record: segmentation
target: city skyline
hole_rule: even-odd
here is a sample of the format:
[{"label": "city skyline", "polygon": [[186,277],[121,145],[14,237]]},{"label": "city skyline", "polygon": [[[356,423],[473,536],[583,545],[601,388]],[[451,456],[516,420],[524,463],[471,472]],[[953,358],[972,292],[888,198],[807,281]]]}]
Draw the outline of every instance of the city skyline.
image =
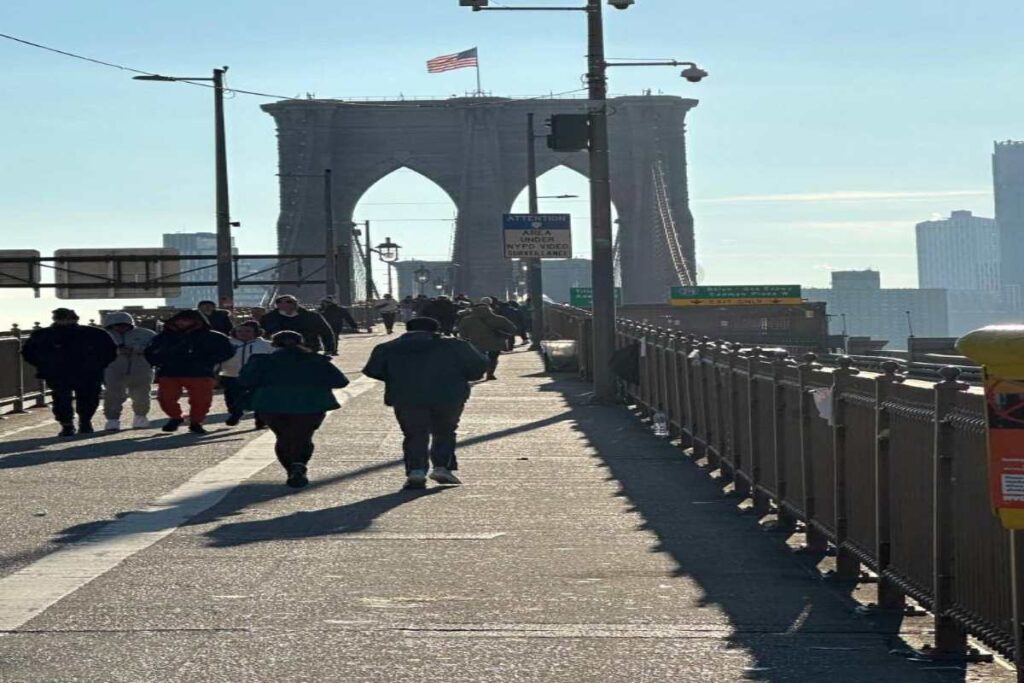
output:
[{"label": "city skyline", "polygon": [[[672,69],[612,70],[612,93],[639,93],[647,88],[701,100],[688,122],[689,171],[699,262],[709,283],[798,281],[806,285],[825,285],[831,270],[877,268],[890,286],[914,286],[914,224],[961,209],[992,217],[990,150],[994,141],[1024,136],[1013,115],[1024,97],[1008,88],[986,87],[1019,72],[1023,59],[996,49],[1024,9],[1003,1],[967,10],[914,1],[896,9],[877,1],[820,8],[766,8],[750,3],[727,17],[711,8],[685,8],[660,0],[644,0],[628,12],[608,14],[609,57],[659,56],[697,59],[712,75],[700,85],[685,84]],[[584,64],[579,26],[565,17],[549,21],[558,31],[538,31],[544,20],[532,16],[499,21],[444,3],[395,2],[335,18],[323,2],[324,25],[311,27],[268,2],[246,3],[246,22],[222,40],[204,40],[233,10],[231,2],[211,9],[210,24],[198,27],[188,19],[193,0],[173,10],[103,2],[104,14],[63,1],[65,23],[48,22],[50,8],[0,8],[5,32],[109,61],[172,74],[201,75],[229,63],[229,86],[294,96],[450,95],[473,89],[470,72],[427,76],[426,58],[478,45],[486,91],[526,95],[577,89]],[[11,193],[5,204],[5,248],[108,246],[156,245],[163,231],[212,229],[212,135],[209,91],[187,85],[134,83],[124,73],[0,40],[7,67],[1,78],[9,92],[31,93],[0,114],[7,130],[16,130],[0,180]],[[239,95],[227,102],[233,218],[243,223],[236,235],[242,252],[273,248],[277,207],[273,126],[257,106],[273,99]],[[403,259],[446,256],[451,211],[435,186],[419,187],[401,176],[397,188],[388,178],[365,196],[355,218],[381,221],[376,233],[404,244]],[[585,237],[586,185],[581,177],[562,176],[541,193],[578,194],[581,200],[550,204],[549,211],[568,207]],[[39,310],[28,292],[2,292],[7,310]],[[372,48],[392,35],[403,38],[385,65],[379,65]],[[956,35],[962,50],[947,55],[934,50],[934,35]],[[301,45],[267,48],[278,31],[305,34]],[[349,41],[334,39],[340,21],[352,31]],[[428,211],[433,222],[407,221]],[[439,201],[427,207],[398,203]]]}]

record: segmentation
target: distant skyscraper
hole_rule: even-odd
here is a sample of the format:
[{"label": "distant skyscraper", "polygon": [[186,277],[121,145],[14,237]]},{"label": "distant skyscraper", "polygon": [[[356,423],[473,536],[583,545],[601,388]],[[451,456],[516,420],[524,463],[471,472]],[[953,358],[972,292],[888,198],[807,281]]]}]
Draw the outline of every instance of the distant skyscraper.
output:
[{"label": "distant skyscraper", "polygon": [[1000,286],[999,274],[1000,246],[999,232],[994,219],[973,216],[970,211],[952,211],[949,218],[918,223],[916,227],[917,255],[919,288],[944,288],[950,290],[998,290]]},{"label": "distant skyscraper", "polygon": [[995,142],[993,158],[993,171],[995,210],[995,217],[999,228],[1001,254],[1000,269],[1000,277],[1003,284],[1020,290],[1024,285],[1024,142],[1018,141]]},{"label": "distant skyscraper", "polygon": [[[171,233],[163,235],[163,247],[176,249],[181,255],[216,255],[216,233],[199,232],[197,233]],[[166,305],[181,308],[194,307],[200,300],[218,301],[217,288],[213,286],[184,286],[179,296],[166,299]],[[181,261],[181,282],[192,282],[213,281],[217,279],[215,261],[211,260]],[[235,305],[241,307],[261,306],[266,290],[265,286],[239,286],[235,291]],[[237,275],[242,278],[249,274],[264,270],[272,265],[269,261],[240,261]],[[253,279],[273,280],[273,272],[268,272],[257,276]],[[234,247],[233,252],[238,253]]]}]

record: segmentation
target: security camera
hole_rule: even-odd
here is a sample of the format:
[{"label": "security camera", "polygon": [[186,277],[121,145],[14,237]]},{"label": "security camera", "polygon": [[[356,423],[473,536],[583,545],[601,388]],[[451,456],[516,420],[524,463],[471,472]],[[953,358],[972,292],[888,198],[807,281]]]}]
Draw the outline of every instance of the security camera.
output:
[{"label": "security camera", "polygon": [[635,0],[608,0],[608,4],[620,10],[624,10],[629,8],[630,6],[634,4]]},{"label": "security camera", "polygon": [[695,65],[691,65],[682,71],[680,75],[688,81],[695,83],[699,82],[708,76],[708,72],[700,68]]}]

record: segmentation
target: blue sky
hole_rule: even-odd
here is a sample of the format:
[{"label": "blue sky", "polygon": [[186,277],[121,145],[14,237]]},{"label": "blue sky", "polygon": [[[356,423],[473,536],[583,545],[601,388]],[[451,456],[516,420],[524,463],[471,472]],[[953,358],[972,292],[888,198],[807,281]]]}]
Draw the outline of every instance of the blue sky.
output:
[{"label": "blue sky", "polygon": [[[879,268],[888,286],[914,286],[913,223],[961,207],[991,216],[990,157],[992,140],[1024,137],[1023,52],[1018,48],[1024,3],[998,0],[970,4],[945,0],[857,0],[697,3],[674,0],[638,0],[634,9],[606,13],[608,56],[693,59],[712,73],[701,85],[687,84],[671,68],[612,70],[610,91],[628,95],[649,88],[701,100],[688,120],[690,177],[700,262],[709,283],[797,282],[821,286],[832,268]],[[205,75],[215,66],[230,64],[229,86],[294,96],[310,92],[322,97],[447,96],[474,88],[472,70],[428,76],[423,62],[436,55],[479,45],[485,89],[501,95],[532,95],[576,89],[585,64],[583,15],[567,13],[472,13],[451,0],[326,0],[141,3],[124,0],[46,0],[0,5],[0,32],[138,68],[177,75]],[[213,228],[211,98],[209,90],[181,84],[133,82],[127,74],[0,40],[2,239],[1,249],[157,245],[162,232]],[[272,249],[277,211],[275,138],[271,119],[257,108],[265,99],[239,95],[227,103],[233,217],[244,224],[236,236],[243,251]],[[375,235],[389,234],[406,247],[404,256],[429,258],[448,252],[451,211],[441,190],[407,173],[390,177],[365,196],[356,217],[379,221]],[[5,291],[3,323],[38,315],[53,302]],[[585,182],[566,171],[545,177],[541,192],[586,194]],[[586,219],[586,202],[551,202],[542,209],[571,211],[581,225]]]}]

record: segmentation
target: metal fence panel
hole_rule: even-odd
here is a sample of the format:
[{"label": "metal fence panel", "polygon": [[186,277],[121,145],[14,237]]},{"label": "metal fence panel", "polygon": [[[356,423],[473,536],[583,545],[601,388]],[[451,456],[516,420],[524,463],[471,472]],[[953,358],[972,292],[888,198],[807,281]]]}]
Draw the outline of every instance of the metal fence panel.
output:
[{"label": "metal fence panel", "polygon": [[844,391],[847,450],[845,464],[847,539],[861,559],[870,566],[876,567],[874,555],[876,546],[875,451],[875,392],[874,380],[862,377],[851,377],[850,388]]}]

